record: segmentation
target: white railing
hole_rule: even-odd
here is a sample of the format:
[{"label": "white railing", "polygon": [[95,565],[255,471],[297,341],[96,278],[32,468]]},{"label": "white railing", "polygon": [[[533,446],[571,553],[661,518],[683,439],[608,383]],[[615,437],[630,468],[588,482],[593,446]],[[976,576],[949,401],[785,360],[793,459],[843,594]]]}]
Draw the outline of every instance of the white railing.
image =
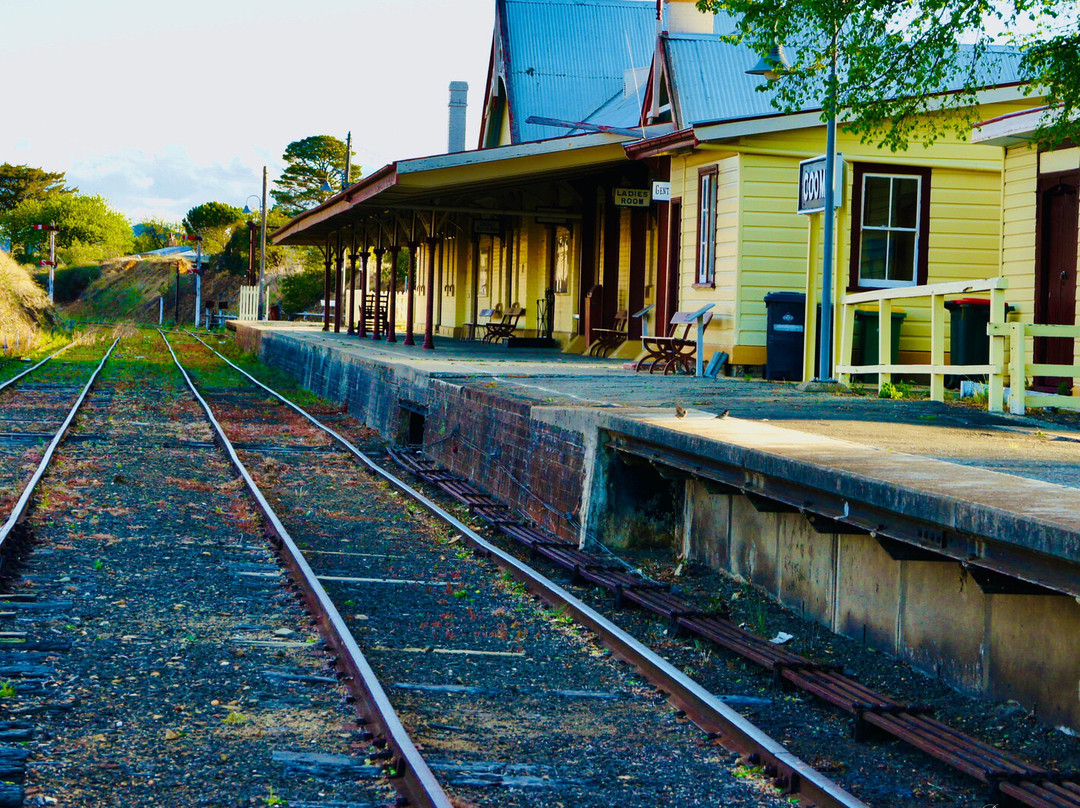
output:
[{"label": "white railing", "polygon": [[[258,286],[241,286],[239,296],[238,319],[241,320],[254,321],[258,319]],[[267,312],[269,308],[269,288],[265,292],[265,298],[263,312]]]},{"label": "white railing", "polygon": [[[930,400],[944,401],[945,375],[988,375],[988,409],[999,412],[1003,407],[1003,386],[1005,367],[1005,339],[992,339],[989,346],[989,362],[984,365],[945,365],[945,298],[980,292],[990,292],[990,327],[1005,326],[1005,291],[1008,285],[1006,278],[993,278],[984,280],[952,282],[912,287],[891,288],[845,295],[840,304],[839,360],[836,367],[838,380],[846,384],[852,374],[877,373],[879,392],[895,373],[930,374]],[[891,357],[893,301],[929,298],[931,317],[930,364],[902,364],[886,361]],[[878,306],[878,363],[874,365],[853,365],[851,361],[854,336],[855,307],[868,304]]]},{"label": "white railing", "polygon": [[[1032,324],[1028,323],[991,323],[988,327],[992,349],[996,343],[998,353],[1003,354],[1008,341],[1010,361],[1008,365],[1010,386],[1009,403],[1011,413],[1024,415],[1028,405],[1080,409],[1080,399],[1065,395],[1032,394],[1027,391],[1029,378],[1037,376],[1080,378],[1080,364],[1037,364],[1028,362],[1028,338],[1040,337],[1073,338],[1080,337],[1080,326]],[[1001,411],[1000,402],[996,409],[991,401],[989,409]]]}]

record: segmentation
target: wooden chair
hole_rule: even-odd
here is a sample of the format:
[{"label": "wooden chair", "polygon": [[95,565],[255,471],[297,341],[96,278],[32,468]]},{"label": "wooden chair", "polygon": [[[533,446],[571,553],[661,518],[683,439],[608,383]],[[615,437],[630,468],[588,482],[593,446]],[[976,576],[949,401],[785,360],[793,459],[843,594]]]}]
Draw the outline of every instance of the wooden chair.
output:
[{"label": "wooden chair", "polygon": [[514,303],[503,315],[500,321],[485,324],[485,334],[481,342],[488,344],[494,344],[511,336],[516,329],[518,321],[525,312],[524,308]]},{"label": "wooden chair", "polygon": [[628,318],[628,311],[624,309],[616,313],[613,325],[611,329],[599,328],[592,329],[592,335],[594,339],[588,350],[588,355],[606,357],[626,340],[628,336],[627,324]]},{"label": "wooden chair", "polygon": [[481,327],[485,327],[496,313],[496,310],[492,308],[483,308],[478,313],[475,322],[467,322],[462,324],[466,330],[467,339],[471,341],[476,339],[477,330]]},{"label": "wooden chair", "polygon": [[[649,370],[650,374],[659,370],[665,375],[680,372],[693,375],[697,348],[697,338],[691,338],[690,332],[699,319],[696,312],[676,312],[670,320],[667,334],[663,336],[646,336],[642,338],[642,346],[647,355],[638,362],[635,371]],[[707,327],[712,318],[712,313],[706,313],[700,316],[703,326]]]}]

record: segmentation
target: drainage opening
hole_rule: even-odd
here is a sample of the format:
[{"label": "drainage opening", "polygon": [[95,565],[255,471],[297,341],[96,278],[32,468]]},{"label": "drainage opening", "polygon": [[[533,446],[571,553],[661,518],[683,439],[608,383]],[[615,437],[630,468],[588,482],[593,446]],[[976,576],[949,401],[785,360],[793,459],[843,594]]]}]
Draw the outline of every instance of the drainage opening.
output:
[{"label": "drainage opening", "polygon": [[400,400],[399,405],[403,418],[402,429],[402,436],[406,444],[412,446],[422,446],[424,442],[424,437],[427,409],[424,405],[405,400]]},{"label": "drainage opening", "polygon": [[610,467],[607,483],[607,503],[606,514],[601,523],[601,542],[613,548],[628,549],[669,550],[677,554],[681,551],[680,522],[682,515],[684,496],[684,476],[636,457],[620,454]]}]

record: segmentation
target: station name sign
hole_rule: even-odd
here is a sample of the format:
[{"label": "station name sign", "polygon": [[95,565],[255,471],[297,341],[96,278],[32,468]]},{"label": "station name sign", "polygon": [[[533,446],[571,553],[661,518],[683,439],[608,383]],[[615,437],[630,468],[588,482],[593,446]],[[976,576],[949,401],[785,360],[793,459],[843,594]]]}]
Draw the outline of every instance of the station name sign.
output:
[{"label": "station name sign", "polygon": [[650,190],[644,189],[620,188],[613,188],[613,198],[615,206],[624,207],[649,207],[651,200],[651,194]]},{"label": "station name sign", "polygon": [[[797,212],[801,215],[825,211],[825,190],[826,156],[821,156],[801,161],[799,165],[798,203]],[[841,206],[844,186],[843,175],[843,155],[836,154],[836,171],[834,179],[834,209]]]},{"label": "station name sign", "polygon": [[473,233],[480,235],[489,235],[496,236],[500,235],[502,230],[501,221],[498,219],[473,219]]}]

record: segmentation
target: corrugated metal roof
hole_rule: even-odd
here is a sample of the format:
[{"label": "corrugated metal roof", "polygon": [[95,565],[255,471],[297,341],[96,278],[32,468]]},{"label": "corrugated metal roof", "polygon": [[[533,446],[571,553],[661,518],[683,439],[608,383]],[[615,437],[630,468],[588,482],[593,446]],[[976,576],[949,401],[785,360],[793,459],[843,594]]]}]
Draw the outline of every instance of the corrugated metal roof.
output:
[{"label": "corrugated metal roof", "polygon": [[524,123],[532,115],[570,121],[584,121],[611,126],[634,126],[639,120],[640,102],[622,103],[625,70],[650,66],[655,45],[655,2],[651,0],[506,0],[507,91],[521,142],[566,135],[567,129]]},{"label": "corrugated metal roof", "polygon": [[[676,122],[679,127],[766,115],[778,114],[770,100],[770,94],[754,89],[768,81],[763,77],[747,75],[745,71],[758,63],[759,57],[749,48],[724,42],[714,35],[665,34],[664,46],[670,70],[669,79],[676,106]],[[994,48],[985,54],[979,65],[979,85],[988,87],[1000,84],[1010,84],[1020,81],[1020,52],[1010,48]],[[960,90],[964,81],[955,78],[943,92]],[[969,46],[962,46],[962,57],[969,57],[974,53]],[[811,102],[804,109],[818,109],[819,105]]]}]

